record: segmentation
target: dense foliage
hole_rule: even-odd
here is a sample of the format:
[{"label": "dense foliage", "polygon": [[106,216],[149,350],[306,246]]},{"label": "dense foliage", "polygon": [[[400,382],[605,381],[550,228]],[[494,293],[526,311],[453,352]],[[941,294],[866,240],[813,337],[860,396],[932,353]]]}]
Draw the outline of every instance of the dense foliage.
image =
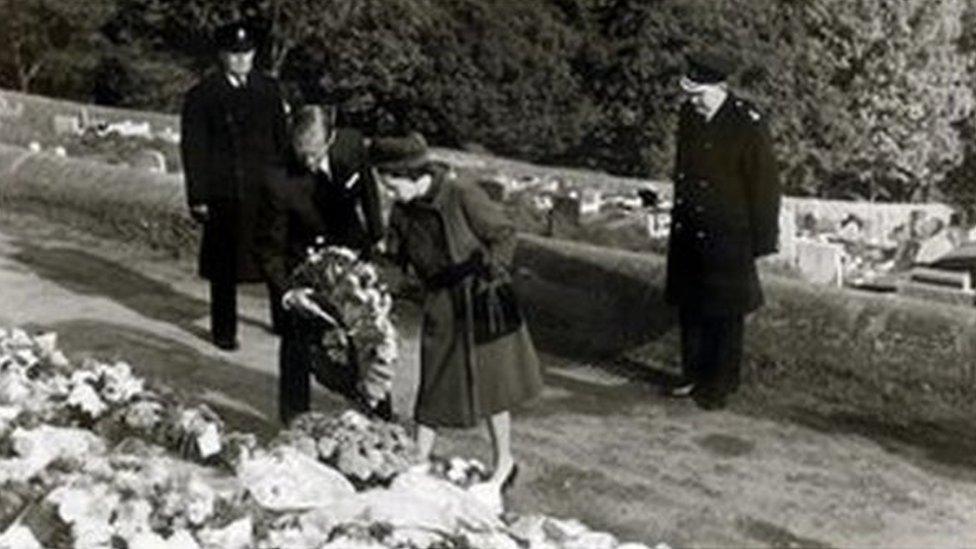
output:
[{"label": "dense foliage", "polygon": [[175,111],[187,86],[213,63],[207,37],[216,25],[233,17],[250,17],[265,35],[262,66],[281,77],[292,101],[325,101],[338,104],[347,122],[380,132],[419,129],[444,146],[480,146],[495,152],[536,161],[589,166],[625,174],[666,178],[672,153],[674,116],[680,99],[676,84],[686,52],[704,47],[725,50],[738,62],[733,86],[768,115],[790,191],[796,194],[887,200],[922,200],[943,197],[971,205],[976,148],[968,145],[976,131],[974,112],[974,0],[429,0],[94,0],[83,3],[48,0],[0,0],[0,86],[118,105]]}]

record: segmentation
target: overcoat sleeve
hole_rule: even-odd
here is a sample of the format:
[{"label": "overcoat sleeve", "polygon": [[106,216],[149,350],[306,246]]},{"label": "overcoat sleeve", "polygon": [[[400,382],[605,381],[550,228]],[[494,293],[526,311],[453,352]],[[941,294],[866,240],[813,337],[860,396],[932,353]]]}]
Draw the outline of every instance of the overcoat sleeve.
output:
[{"label": "overcoat sleeve", "polygon": [[367,165],[361,170],[361,179],[359,187],[360,203],[365,222],[365,227],[369,243],[373,245],[380,241],[384,232],[379,188],[374,169]]},{"label": "overcoat sleeve", "polygon": [[488,259],[491,264],[503,266],[509,268],[513,263],[516,244],[516,229],[515,225],[505,212],[501,204],[492,200],[488,194],[479,186],[468,182],[459,182],[458,189],[461,207],[473,233],[484,245],[488,254]]},{"label": "overcoat sleeve", "polygon": [[181,114],[181,155],[184,168],[184,174],[187,203],[191,206],[207,202],[209,197],[211,184],[208,153],[212,148],[212,139],[207,121],[207,111],[204,93],[204,88],[198,86],[190,91],[185,98]]},{"label": "overcoat sleeve", "polygon": [[268,282],[275,289],[283,292],[287,288],[288,272],[287,264],[289,215],[283,194],[268,186],[263,186],[262,190],[264,207],[258,209],[255,221],[254,254],[260,269]]},{"label": "overcoat sleeve", "polygon": [[770,134],[765,121],[759,120],[753,124],[743,166],[744,176],[748,191],[750,224],[752,236],[753,256],[758,257],[774,253],[778,250],[779,216],[781,197],[781,189],[776,161],[774,156]]}]

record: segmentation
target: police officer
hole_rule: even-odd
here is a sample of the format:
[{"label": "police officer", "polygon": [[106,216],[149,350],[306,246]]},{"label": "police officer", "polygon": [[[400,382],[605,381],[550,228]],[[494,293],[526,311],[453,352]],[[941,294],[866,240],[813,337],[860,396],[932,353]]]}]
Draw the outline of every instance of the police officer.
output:
[{"label": "police officer", "polygon": [[284,171],[287,134],[284,106],[276,81],[253,70],[256,44],[252,29],[242,23],[232,23],[218,28],[214,36],[220,59],[220,70],[204,78],[187,93],[183,106],[181,151],[184,167],[187,200],[191,215],[204,226],[200,255],[200,274],[210,281],[211,303],[211,333],[215,345],[224,350],[235,350],[239,345],[237,338],[236,283],[262,281],[262,276],[253,254],[254,219],[261,205],[262,186],[279,178]]},{"label": "police officer", "polygon": [[705,52],[688,56],[687,71],[680,83],[687,99],[681,107],[677,132],[672,221],[668,253],[666,299],[679,308],[683,382],[669,390],[672,396],[692,396],[703,409],[721,409],[738,386],[743,344],[744,315],[760,307],[764,303],[755,260],[777,250],[780,188],[766,117],[751,103],[729,92],[726,82],[729,61],[718,54]]}]

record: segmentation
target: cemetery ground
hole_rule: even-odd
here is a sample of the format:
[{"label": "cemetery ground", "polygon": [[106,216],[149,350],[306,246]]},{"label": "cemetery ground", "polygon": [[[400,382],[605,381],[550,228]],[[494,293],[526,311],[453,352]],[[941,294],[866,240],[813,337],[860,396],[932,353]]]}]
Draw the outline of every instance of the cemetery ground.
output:
[{"label": "cemetery ground", "polygon": [[[508,502],[514,510],[580,518],[590,526],[653,545],[662,540],[674,547],[956,547],[976,544],[976,442],[974,405],[948,406],[928,396],[924,387],[873,387],[868,374],[841,378],[828,371],[796,374],[783,364],[752,364],[742,392],[727,411],[705,413],[686,402],[659,397],[660,372],[674,364],[648,364],[637,348],[616,359],[588,362],[544,352],[547,386],[541,401],[515,415],[514,440],[523,469]],[[106,240],[31,215],[0,212],[0,325],[58,331],[61,345],[71,353],[128,360],[139,374],[164,381],[215,407],[233,426],[267,437],[276,431],[276,339],[267,332],[267,303],[261,287],[246,287],[241,297],[243,349],[234,354],[222,353],[207,342],[207,289],[195,275],[193,258],[177,259],[137,245]],[[395,410],[408,412],[416,379],[417,306],[408,300],[398,301],[403,361],[396,388]],[[489,443],[483,431],[447,431],[438,446],[437,453],[489,459]],[[312,404],[316,409],[340,411],[344,404],[320,391]]]}]

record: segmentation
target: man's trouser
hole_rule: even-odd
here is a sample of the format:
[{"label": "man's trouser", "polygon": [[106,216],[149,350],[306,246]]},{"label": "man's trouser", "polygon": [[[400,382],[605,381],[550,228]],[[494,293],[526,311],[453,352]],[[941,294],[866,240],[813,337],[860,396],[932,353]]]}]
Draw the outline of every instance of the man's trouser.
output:
[{"label": "man's trouser", "polygon": [[721,399],[736,391],[739,385],[744,335],[744,315],[736,314],[717,316],[708,316],[682,308],[680,315],[682,366],[684,376],[695,385],[695,394],[706,399]]},{"label": "man's trouser", "polygon": [[[233,343],[237,335],[237,241],[223,242],[216,246],[210,246],[207,253],[217,255],[208,259],[211,266],[210,272],[211,334],[215,342]],[[210,204],[211,211],[208,231],[222,239],[236,237],[238,208],[234,202],[218,202]]]}]

